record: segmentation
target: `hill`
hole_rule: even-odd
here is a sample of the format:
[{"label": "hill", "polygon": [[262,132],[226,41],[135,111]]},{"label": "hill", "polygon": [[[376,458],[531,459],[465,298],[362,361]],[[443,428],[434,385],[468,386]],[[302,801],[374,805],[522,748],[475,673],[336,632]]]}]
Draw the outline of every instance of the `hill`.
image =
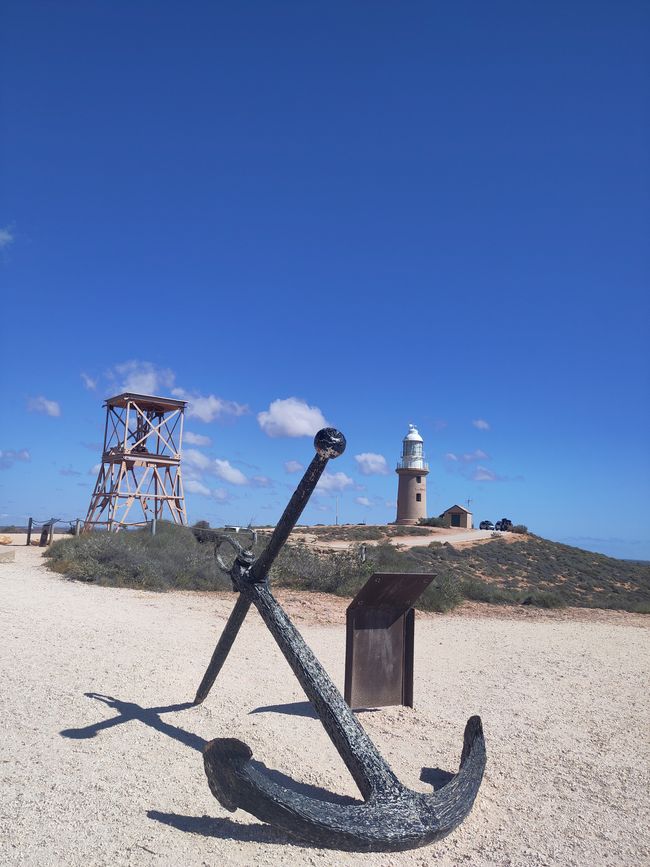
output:
[{"label": "hill", "polygon": [[[611,558],[530,535],[477,536],[479,544],[442,542],[430,528],[360,527],[297,528],[275,562],[270,578],[276,586],[353,596],[372,572],[433,572],[437,577],[420,601],[422,608],[441,611],[450,610],[465,599],[501,604],[526,604],[548,607],[572,606],[617,609],[650,614],[650,565]],[[227,576],[218,569],[214,557],[214,542],[224,535],[224,530],[182,528],[162,523],[155,538],[145,531],[125,532],[115,535],[96,533],[55,542],[45,554],[52,569],[74,579],[113,585],[159,590],[169,589],[224,590],[230,588]],[[256,550],[262,551],[271,529],[260,530]],[[401,531],[408,530],[408,545]]]}]

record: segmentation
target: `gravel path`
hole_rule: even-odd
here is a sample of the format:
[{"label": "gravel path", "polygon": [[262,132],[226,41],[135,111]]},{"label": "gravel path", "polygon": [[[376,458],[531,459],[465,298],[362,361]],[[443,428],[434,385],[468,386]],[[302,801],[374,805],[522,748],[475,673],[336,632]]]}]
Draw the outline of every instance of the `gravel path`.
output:
[{"label": "gravel path", "polygon": [[[339,854],[302,845],[243,812],[227,813],[210,794],[202,767],[201,746],[211,737],[236,736],[247,742],[258,760],[310,788],[357,796],[355,787],[258,616],[251,613],[215,688],[201,708],[189,706],[234,597],[227,595],[173,593],[156,595],[69,582],[45,569],[37,549],[16,548],[16,563],[0,564],[0,693],[2,700],[0,819],[0,864],[15,865],[295,865],[564,865],[628,867],[650,864],[650,710],[647,686],[650,618],[625,614],[496,616],[479,606],[449,616],[419,615],[416,631],[415,709],[391,708],[362,714],[362,722],[400,778],[414,789],[427,792],[437,769],[456,771],[465,720],[475,712],[483,717],[488,749],[488,769],[474,809],[467,821],[448,838],[428,848],[394,855]],[[344,603],[291,592],[282,596],[304,635],[339,686],[344,680]]]}]

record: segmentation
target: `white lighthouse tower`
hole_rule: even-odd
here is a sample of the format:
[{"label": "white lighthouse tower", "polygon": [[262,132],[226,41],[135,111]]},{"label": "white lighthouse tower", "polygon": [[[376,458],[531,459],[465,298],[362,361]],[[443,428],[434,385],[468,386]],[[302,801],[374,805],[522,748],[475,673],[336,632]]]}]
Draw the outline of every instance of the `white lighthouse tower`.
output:
[{"label": "white lighthouse tower", "polygon": [[427,518],[426,503],[426,477],[429,472],[423,449],[423,440],[414,424],[409,424],[409,430],[403,441],[402,455],[397,465],[396,471],[399,477],[398,488],[396,524],[415,525],[422,518]]}]

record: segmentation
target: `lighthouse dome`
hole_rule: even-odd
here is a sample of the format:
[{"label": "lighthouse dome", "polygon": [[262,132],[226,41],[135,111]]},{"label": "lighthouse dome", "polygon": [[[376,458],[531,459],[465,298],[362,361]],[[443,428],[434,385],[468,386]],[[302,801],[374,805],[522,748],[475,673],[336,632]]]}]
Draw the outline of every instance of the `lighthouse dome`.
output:
[{"label": "lighthouse dome", "polygon": [[404,441],[415,442],[424,442],[418,431],[415,425],[409,423],[409,430],[406,436],[404,437]]}]

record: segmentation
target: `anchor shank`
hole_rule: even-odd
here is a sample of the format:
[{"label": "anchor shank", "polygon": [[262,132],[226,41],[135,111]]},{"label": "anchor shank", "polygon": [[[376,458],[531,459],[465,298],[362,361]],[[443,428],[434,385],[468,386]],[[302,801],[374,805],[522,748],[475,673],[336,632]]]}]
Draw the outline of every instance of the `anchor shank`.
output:
[{"label": "anchor shank", "polygon": [[197,705],[202,703],[210,691],[225,661],[242,624],[251,605],[250,600],[241,595],[239,595],[214,651],[210,662],[197,691],[193,704]]},{"label": "anchor shank", "polygon": [[273,596],[266,584],[250,584],[246,582],[241,589],[242,594],[254,604],[268,627],[317,713],[326,731],[354,779],[365,800],[375,791],[398,795],[404,789],[369,737],[353,714],[329,676],[296,629],[281,606]]},{"label": "anchor shank", "polygon": [[250,580],[256,582],[265,580],[272,564],[296,524],[318,481],[328,462],[328,457],[317,453],[312,460],[277,524],[267,545],[249,571]]}]

